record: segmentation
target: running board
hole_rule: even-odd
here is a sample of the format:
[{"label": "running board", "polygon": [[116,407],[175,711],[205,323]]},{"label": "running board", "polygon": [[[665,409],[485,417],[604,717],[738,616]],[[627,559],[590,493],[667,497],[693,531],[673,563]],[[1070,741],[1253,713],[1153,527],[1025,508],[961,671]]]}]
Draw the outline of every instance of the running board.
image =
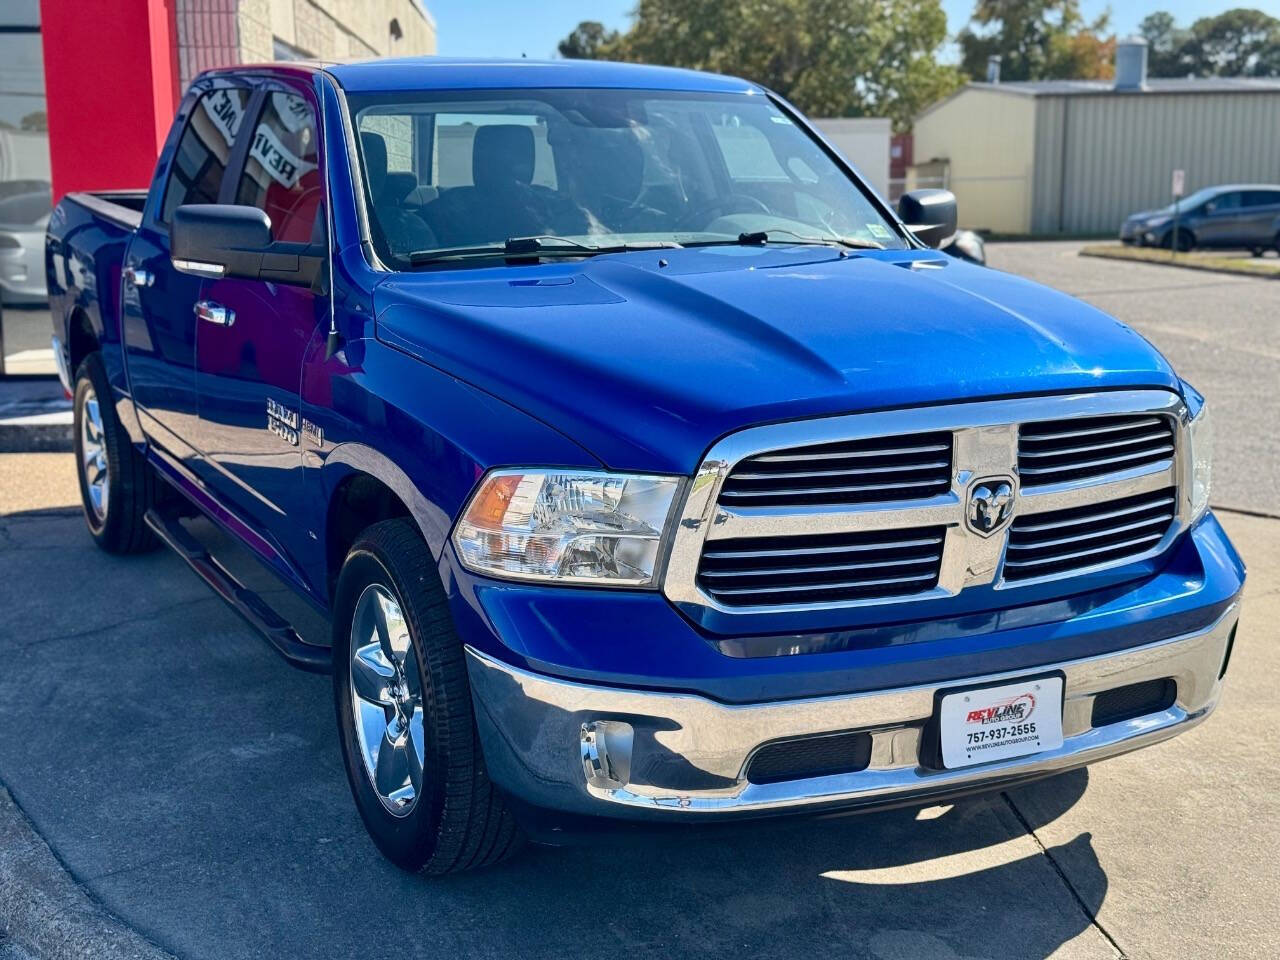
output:
[{"label": "running board", "polygon": [[180,525],[178,518],[167,518],[153,508],[145,516],[146,523],[164,543],[181,557],[198,576],[202,579],[236,612],[262,635],[277,653],[293,666],[312,672],[331,673],[331,654],[329,648],[305,642],[287,621],[271,608],[261,596],[245,587],[207,551],[197,538]]}]

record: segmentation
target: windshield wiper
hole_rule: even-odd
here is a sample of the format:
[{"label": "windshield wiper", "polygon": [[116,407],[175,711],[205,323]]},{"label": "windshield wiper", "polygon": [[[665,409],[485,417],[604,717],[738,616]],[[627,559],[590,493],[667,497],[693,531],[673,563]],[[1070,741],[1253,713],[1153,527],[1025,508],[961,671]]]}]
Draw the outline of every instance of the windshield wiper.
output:
[{"label": "windshield wiper", "polygon": [[[884,249],[883,245],[875,241],[856,238],[834,236],[826,237],[801,234],[785,228],[774,228],[767,231],[756,231],[740,233],[737,238],[691,241],[684,243],[685,247],[697,247],[735,245],[764,245],[774,241],[791,245],[809,245],[836,246],[848,249]],[[785,234],[794,239],[773,240],[774,234]]]},{"label": "windshield wiper", "polygon": [[619,244],[593,245],[563,237],[547,235],[508,238],[502,245],[493,244],[419,251],[408,254],[409,261],[415,266],[453,260],[500,257],[507,259],[538,259],[550,257],[580,257],[604,254],[675,248],[682,246],[679,242],[656,240],[631,241]]},{"label": "windshield wiper", "polygon": [[833,235],[824,237],[807,235],[782,227],[775,227],[767,230],[740,233],[738,239],[739,244],[766,244],[772,241],[774,234],[784,234],[795,239],[784,242],[799,244],[839,245],[846,248],[863,249],[885,249],[878,241]]}]

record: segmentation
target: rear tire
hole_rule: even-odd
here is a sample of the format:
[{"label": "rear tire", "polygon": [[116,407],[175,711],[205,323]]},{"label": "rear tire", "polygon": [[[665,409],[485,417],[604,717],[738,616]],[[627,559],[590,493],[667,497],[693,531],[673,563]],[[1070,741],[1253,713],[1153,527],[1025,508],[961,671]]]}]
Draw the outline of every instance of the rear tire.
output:
[{"label": "rear tire", "polygon": [[522,845],[521,835],[499,792],[488,779],[475,722],[463,648],[455,630],[431,554],[416,527],[406,518],[375,523],[358,537],[346,559],[337,583],[333,623],[333,687],[342,753],[353,797],[370,836],[384,856],[403,869],[441,875],[489,865],[513,855]]},{"label": "rear tire", "polygon": [[94,351],[84,359],[76,372],[74,399],[74,446],[79,484],[87,527],[96,544],[107,553],[122,554],[146,552],[158,546],[158,541],[145,522],[145,515],[155,501],[156,482],[152,469],[133,445],[117,415],[112,392],[100,354]]},{"label": "rear tire", "polygon": [[1255,258],[1259,258],[1263,256],[1264,252],[1264,247],[1251,247],[1250,250],[1251,256]]}]

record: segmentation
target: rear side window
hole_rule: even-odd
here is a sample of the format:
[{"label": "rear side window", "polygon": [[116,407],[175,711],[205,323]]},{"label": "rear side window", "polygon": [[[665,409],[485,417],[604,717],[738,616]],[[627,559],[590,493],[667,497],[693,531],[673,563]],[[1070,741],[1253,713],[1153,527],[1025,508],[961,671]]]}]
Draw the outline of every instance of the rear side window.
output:
[{"label": "rear side window", "polygon": [[1280,191],[1264,190],[1256,190],[1254,191],[1248,191],[1245,195],[1245,205],[1250,207],[1271,206],[1280,204]]},{"label": "rear side window", "polygon": [[322,201],[322,179],[318,166],[317,129],[314,110],[304,97],[286,92],[272,92],[265,98],[237,189],[235,203],[263,209],[270,218],[274,240],[303,243],[321,239],[317,215]]},{"label": "rear side window", "polygon": [[183,204],[216,203],[232,148],[246,109],[249,91],[242,88],[219,88],[203,94],[193,109],[174,156],[164,196],[161,223],[170,223],[175,209]]}]

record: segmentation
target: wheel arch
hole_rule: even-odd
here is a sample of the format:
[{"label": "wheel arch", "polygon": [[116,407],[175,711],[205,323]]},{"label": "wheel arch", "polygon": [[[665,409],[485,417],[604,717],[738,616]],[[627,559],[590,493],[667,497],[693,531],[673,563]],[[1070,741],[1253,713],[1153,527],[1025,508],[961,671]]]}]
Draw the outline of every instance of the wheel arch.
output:
[{"label": "wheel arch", "polygon": [[449,532],[450,518],[446,511],[426,499],[401,468],[377,450],[360,443],[347,443],[339,446],[328,457],[322,472],[326,501],[323,537],[325,556],[325,584],[330,601],[347,552],[362,531],[375,522],[405,516],[414,522],[433,556],[438,560]]}]

